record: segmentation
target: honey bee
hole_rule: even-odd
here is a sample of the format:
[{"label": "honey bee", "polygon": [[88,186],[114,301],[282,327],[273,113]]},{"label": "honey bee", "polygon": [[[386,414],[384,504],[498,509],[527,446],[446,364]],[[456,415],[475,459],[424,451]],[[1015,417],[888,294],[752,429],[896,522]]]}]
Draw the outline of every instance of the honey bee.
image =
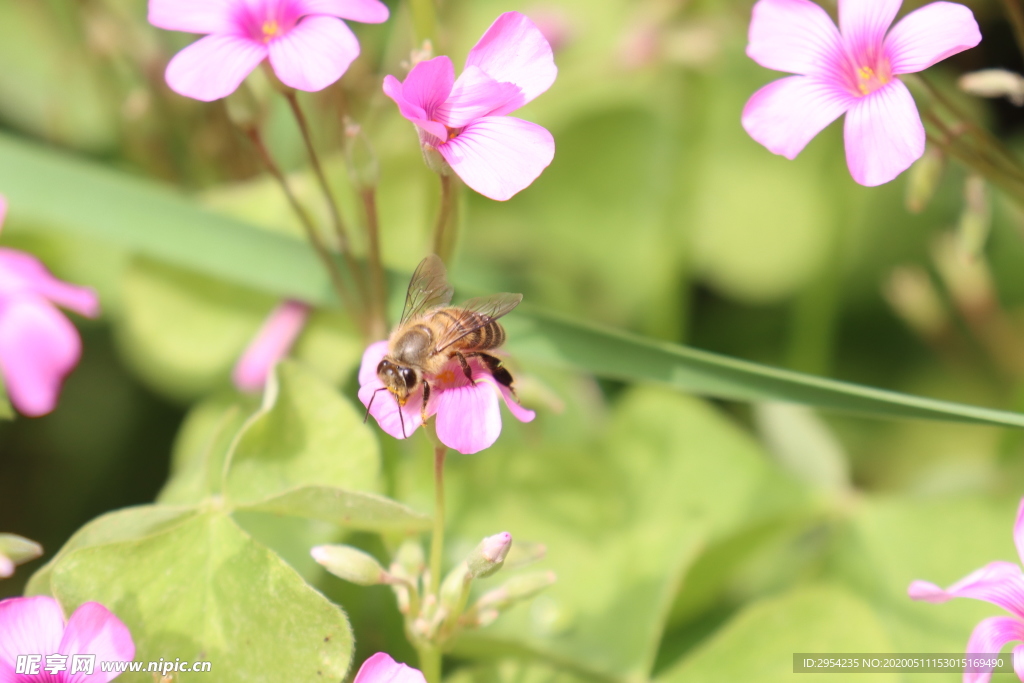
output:
[{"label": "honey bee", "polygon": [[[454,291],[446,276],[446,270],[440,258],[432,254],[419,264],[410,281],[401,318],[388,339],[388,351],[377,367],[377,374],[385,389],[393,395],[401,408],[406,404],[410,396],[420,385],[424,389],[421,415],[426,423],[426,410],[431,390],[431,382],[454,357],[467,378],[473,381],[473,370],[468,359],[477,357],[496,381],[512,390],[513,378],[500,359],[488,353],[502,345],[506,338],[505,332],[498,320],[518,306],[522,299],[522,294],[501,293],[469,300],[458,306],[449,306]],[[367,417],[377,392],[373,393],[367,408]]]}]

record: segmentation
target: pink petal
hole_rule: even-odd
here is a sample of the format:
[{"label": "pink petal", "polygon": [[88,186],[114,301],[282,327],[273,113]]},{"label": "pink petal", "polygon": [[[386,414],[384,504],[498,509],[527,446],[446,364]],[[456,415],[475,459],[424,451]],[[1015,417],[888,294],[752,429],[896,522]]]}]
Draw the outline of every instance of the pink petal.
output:
[{"label": "pink petal", "polygon": [[[1011,617],[990,617],[979,622],[972,632],[968,642],[966,653],[971,654],[998,654],[1007,643],[1014,641],[1024,640],[1024,623]],[[963,678],[964,683],[987,683],[991,678],[991,668],[988,672],[978,671],[965,671]]]},{"label": "pink petal", "polygon": [[856,103],[855,98],[831,82],[804,76],[792,76],[771,82],[756,92],[747,103],[742,114],[742,125],[751,137],[774,153],[793,160],[812,138]]},{"label": "pink petal", "polygon": [[360,53],[360,47],[357,39],[350,29],[339,19],[326,16],[309,16],[298,23],[294,28],[270,43],[269,48],[270,61],[276,74],[284,84],[297,89],[312,92],[319,91],[339,80]]},{"label": "pink petal", "polygon": [[536,416],[535,412],[521,406],[509,388],[499,383],[490,376],[485,376],[480,379],[489,383],[499,392],[508,408],[513,415],[517,419],[522,422],[531,422]]},{"label": "pink petal", "polygon": [[33,417],[47,414],[55,408],[63,380],[78,362],[82,345],[77,330],[61,313],[44,299],[31,295],[22,295],[0,302],[0,366],[12,404],[22,414]]},{"label": "pink petal", "polygon": [[454,82],[454,69],[450,59],[445,56],[441,56],[415,64],[402,84],[402,90],[405,101],[423,110],[425,119],[432,120],[436,111],[450,95]]},{"label": "pink petal", "polygon": [[844,135],[848,167],[855,181],[866,186],[877,186],[891,181],[923,155],[925,147],[925,131],[912,96],[904,84],[898,80],[894,80],[884,87],[859,100],[847,113]]},{"label": "pink petal", "polygon": [[233,10],[237,3],[230,0],[149,0],[148,15],[149,24],[162,29],[204,34],[221,33],[232,33],[235,29]]},{"label": "pink petal", "polygon": [[[130,632],[121,621],[101,604],[94,602],[88,602],[81,605],[72,615],[67,625],[58,652],[65,655],[84,654],[95,654],[97,661],[133,661],[135,654],[135,647]],[[79,672],[74,675],[67,675],[62,679],[63,683],[107,683],[118,676],[117,672],[102,672],[97,664],[92,675]]]},{"label": "pink petal", "polygon": [[301,0],[301,14],[324,14],[362,23],[384,23],[389,17],[389,11],[387,6],[377,0]]},{"label": "pink petal", "polygon": [[797,74],[824,76],[831,74],[837,69],[840,62],[841,43],[839,34],[832,20],[822,8],[809,0],[760,0],[754,5],[748,35],[747,55],[760,65],[770,69]]},{"label": "pink petal", "polygon": [[1024,562],[1024,498],[1019,505],[1013,531],[1014,539],[1018,554],[1022,562]]},{"label": "pink petal", "polygon": [[461,128],[478,119],[500,110],[512,102],[521,99],[521,92],[517,85],[509,83],[499,83],[475,65],[467,68],[456,81],[448,98],[437,110],[435,116],[436,120],[450,128]]},{"label": "pink petal", "polygon": [[1018,565],[1007,562],[992,562],[944,590],[938,586],[929,582],[917,580],[911,583],[908,589],[908,595],[913,599],[936,603],[942,603],[954,598],[970,598],[992,603],[1024,619],[1024,578]]},{"label": "pink petal", "polygon": [[183,49],[169,63],[166,72],[166,80],[170,88],[181,95],[202,101],[213,101],[230,95],[267,55],[267,46],[249,39],[231,35],[210,35]]},{"label": "pink petal", "polygon": [[362,385],[358,392],[358,397],[364,406],[370,406],[369,414],[373,416],[383,430],[390,435],[398,439],[411,437],[422,424],[421,408],[423,395],[422,390],[418,390],[410,396],[405,406],[401,408],[401,413],[396,399],[384,386],[378,379]]},{"label": "pink petal", "polygon": [[877,50],[881,48],[885,35],[901,6],[903,0],[839,0],[839,25],[843,40],[850,54],[857,59],[866,59],[870,63],[874,63],[870,56],[877,55]]},{"label": "pink petal", "polygon": [[15,567],[14,562],[8,557],[0,553],[0,578],[9,578],[14,575]]},{"label": "pink petal", "polygon": [[557,75],[551,48],[543,34],[529,18],[517,12],[506,12],[498,17],[488,29],[470,52],[466,61],[466,69],[475,65],[497,81],[511,83],[519,87],[522,95],[493,114],[501,114],[511,112],[531,101],[551,87]]},{"label": "pink petal", "polygon": [[436,404],[436,425],[437,435],[442,443],[463,454],[473,454],[489,447],[497,440],[501,430],[501,419],[498,397],[492,386],[491,382],[481,379],[472,384],[446,389],[439,392]]},{"label": "pink petal", "polygon": [[77,286],[66,283],[54,277],[36,257],[16,250],[0,248],[0,296],[29,292],[40,295],[59,305],[88,317],[96,317],[99,313],[99,302],[95,291],[90,288]]},{"label": "pink petal", "polygon": [[377,378],[377,366],[387,353],[388,341],[379,341],[370,344],[364,352],[361,363],[358,375],[358,381],[361,386],[373,382],[380,382]]},{"label": "pink petal", "polygon": [[64,618],[60,607],[56,600],[47,596],[12,598],[0,601],[0,683],[16,683],[25,679],[14,673],[18,655],[38,654],[44,656],[57,652],[64,630]]},{"label": "pink petal", "polygon": [[421,672],[404,664],[398,663],[385,653],[381,652],[373,655],[366,660],[360,668],[353,683],[425,683],[425,678]]},{"label": "pink petal", "polygon": [[555,149],[553,137],[547,130],[536,124],[506,116],[490,116],[476,120],[464,129],[457,137],[438,147],[438,151],[465,183],[480,194],[499,201],[507,200],[530,185],[552,161]]},{"label": "pink petal", "polygon": [[886,38],[885,47],[894,75],[919,72],[955,54],[978,45],[981,40],[980,30],[971,10],[964,5],[947,2],[935,2],[908,14],[896,24]]},{"label": "pink petal", "polygon": [[424,109],[419,105],[411,103],[405,99],[402,84],[393,76],[385,76],[383,87],[384,92],[395,102],[404,117],[435,138],[440,141],[447,139],[447,130],[443,124],[429,120]]},{"label": "pink petal", "polygon": [[1024,681],[1024,644],[1021,644],[1014,647],[1012,651],[1014,670],[1020,681]]},{"label": "pink petal", "polygon": [[254,392],[262,390],[266,382],[267,376],[278,361],[285,357],[305,325],[311,310],[309,306],[297,301],[288,300],[278,305],[270,314],[235,366],[232,376],[235,386],[244,391]]}]

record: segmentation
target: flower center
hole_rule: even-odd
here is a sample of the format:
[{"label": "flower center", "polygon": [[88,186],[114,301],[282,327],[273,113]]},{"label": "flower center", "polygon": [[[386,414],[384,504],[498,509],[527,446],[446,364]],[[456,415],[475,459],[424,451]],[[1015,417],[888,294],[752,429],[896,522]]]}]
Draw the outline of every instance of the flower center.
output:
[{"label": "flower center", "polygon": [[866,96],[887,85],[892,79],[891,69],[886,61],[880,60],[875,67],[865,65],[860,67],[855,70],[855,80],[856,90],[855,94],[859,96]]},{"label": "flower center", "polygon": [[275,20],[266,20],[262,26],[263,43],[267,43],[280,33],[280,24]]}]

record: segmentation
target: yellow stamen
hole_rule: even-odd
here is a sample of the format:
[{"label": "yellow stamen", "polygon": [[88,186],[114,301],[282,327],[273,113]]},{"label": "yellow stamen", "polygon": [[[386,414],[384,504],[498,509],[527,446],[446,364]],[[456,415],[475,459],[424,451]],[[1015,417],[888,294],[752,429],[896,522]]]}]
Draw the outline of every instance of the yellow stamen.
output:
[{"label": "yellow stamen", "polygon": [[276,20],[269,20],[264,23],[262,27],[263,39],[265,43],[268,42],[279,33],[280,27]]}]

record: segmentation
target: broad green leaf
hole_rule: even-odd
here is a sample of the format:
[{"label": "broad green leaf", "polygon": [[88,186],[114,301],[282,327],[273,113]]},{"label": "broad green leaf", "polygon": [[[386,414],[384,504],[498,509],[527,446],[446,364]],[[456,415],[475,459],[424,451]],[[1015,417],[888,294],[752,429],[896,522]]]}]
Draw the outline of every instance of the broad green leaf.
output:
[{"label": "broad green leaf", "polygon": [[236,510],[274,513],[324,521],[356,530],[380,532],[420,532],[430,530],[432,522],[430,518],[388,498],[374,494],[350,491],[324,486],[305,486],[263,500],[237,506]]},{"label": "broad green leaf", "polygon": [[[782,596],[761,601],[746,608],[685,660],[656,679],[654,683],[707,683],[745,681],[756,683],[800,680],[809,683],[838,683],[863,680],[864,674],[793,674],[793,654],[803,652],[818,653],[847,652],[873,653],[893,652],[882,623],[868,604],[847,590],[837,586],[821,585],[801,588]],[[871,681],[901,681],[900,673],[870,675]]]},{"label": "broad green leaf", "polygon": [[[175,266],[282,297],[288,296],[319,304],[334,304],[327,277],[309,248],[295,238],[254,229],[240,221],[210,213],[170,189],[0,135],[0,182],[11,203],[11,215],[56,230],[89,236]],[[659,382],[689,392],[737,400],[778,400],[883,417],[933,419],[1019,427],[1024,426],[1024,415],[911,396],[779,369],[673,344],[663,343],[524,307],[508,318],[510,350],[538,360],[576,368],[606,377]]]},{"label": "broad green leaf", "polygon": [[26,595],[52,595],[50,580],[54,566],[68,553],[78,549],[143,538],[164,531],[194,513],[192,508],[157,505],[146,505],[117,510],[98,517],[79,529],[47,564],[40,568],[30,579],[25,590]]},{"label": "broad green leaf", "polygon": [[[137,651],[136,660],[180,659],[210,661],[215,680],[231,683],[321,682],[342,679],[350,663],[354,637],[345,614],[310,586],[274,553],[254,541],[222,512],[202,513],[162,534],[138,540],[80,549],[67,554],[54,568],[52,580],[55,595],[69,614],[83,602],[94,600],[103,603],[131,629]],[[181,683],[209,679],[211,673],[179,674]],[[124,681],[151,683],[151,674],[123,676]]]},{"label": "broad green leaf", "polygon": [[231,456],[224,490],[233,505],[253,503],[304,485],[330,486],[353,491],[376,491],[379,484],[380,458],[378,441],[355,408],[319,377],[298,363],[288,361],[278,364],[274,379],[269,381],[261,411],[251,419],[240,435]]},{"label": "broad green leaf", "polygon": [[850,469],[847,456],[838,440],[825,423],[807,407],[774,402],[756,403],[754,411],[757,427],[769,451],[785,469],[804,481],[827,491],[842,493],[850,489]]},{"label": "broad green leaf", "polygon": [[222,490],[224,465],[229,450],[237,435],[257,406],[255,399],[229,394],[222,394],[210,398],[194,406],[189,412],[180,428],[173,446],[170,477],[158,497],[158,502],[168,504],[195,504]]},{"label": "broad green leaf", "polygon": [[[576,449],[551,450],[505,440],[483,458],[453,460],[449,487],[457,514],[454,545],[468,546],[488,534],[508,529],[515,540],[541,542],[549,548],[548,558],[535,568],[554,570],[561,580],[527,606],[514,608],[486,630],[466,635],[459,647],[463,654],[488,652],[500,644],[510,652],[527,651],[609,679],[641,680],[650,674],[669,611],[680,587],[687,591],[686,572],[706,546],[754,522],[772,519],[803,503],[799,487],[775,472],[754,442],[704,402],[662,390],[643,389],[629,392],[617,408],[607,433]],[[495,585],[505,578],[503,571],[488,581]]]},{"label": "broad green leaf", "polygon": [[489,665],[462,667],[445,678],[445,683],[581,683],[590,679],[540,662],[511,659],[504,659]]}]

